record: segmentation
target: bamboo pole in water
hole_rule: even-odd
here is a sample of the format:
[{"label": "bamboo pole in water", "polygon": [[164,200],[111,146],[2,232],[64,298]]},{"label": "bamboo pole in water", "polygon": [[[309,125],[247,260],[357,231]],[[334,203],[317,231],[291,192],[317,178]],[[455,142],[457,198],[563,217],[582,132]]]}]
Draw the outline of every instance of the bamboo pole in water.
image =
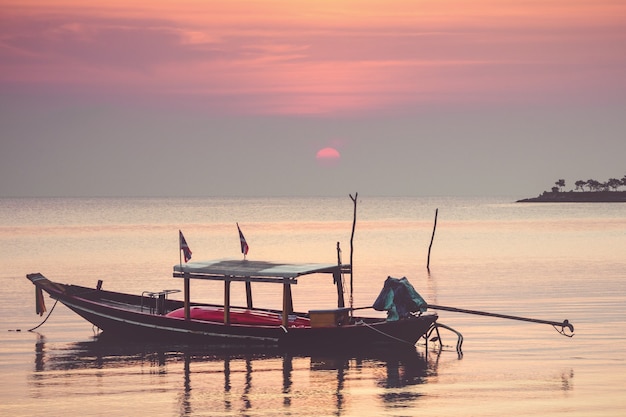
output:
[{"label": "bamboo pole in water", "polygon": [[431,250],[435,234],[436,227],[437,223],[437,219],[438,209],[437,207],[435,214],[434,225],[430,243],[428,251],[427,268],[427,269],[430,273],[430,267],[429,269],[430,262],[430,258]]},{"label": "bamboo pole in water", "polygon": [[349,300],[350,304],[350,308],[353,308],[353,254],[354,250],[353,243],[354,236],[356,223],[357,205],[358,192],[356,192],[354,198],[351,194],[349,195],[353,203],[354,207],[353,214],[353,220],[351,236],[350,241],[350,295]]}]

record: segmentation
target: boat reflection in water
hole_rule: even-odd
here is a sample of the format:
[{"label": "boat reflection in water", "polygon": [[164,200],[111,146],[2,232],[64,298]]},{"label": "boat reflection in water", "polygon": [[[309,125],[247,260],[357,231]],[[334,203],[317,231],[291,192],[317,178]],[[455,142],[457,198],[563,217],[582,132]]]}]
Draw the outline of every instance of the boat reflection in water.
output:
[{"label": "boat reflection in water", "polygon": [[29,382],[35,398],[74,397],[66,404],[75,404],[78,410],[81,402],[88,402],[100,393],[106,393],[110,402],[111,394],[124,398],[124,404],[113,405],[117,412],[127,413],[137,409],[167,415],[187,415],[208,413],[212,415],[237,415],[244,413],[275,415],[283,413],[294,415],[339,415],[383,408],[414,406],[420,396],[419,385],[436,372],[436,358],[430,359],[415,349],[343,354],[326,353],[313,355],[295,354],[275,349],[261,353],[254,351],[208,348],[198,345],[173,345],[132,343],[116,340],[109,340],[101,335],[89,341],[58,345],[47,343],[45,337],[40,336],[35,346],[35,367]]}]

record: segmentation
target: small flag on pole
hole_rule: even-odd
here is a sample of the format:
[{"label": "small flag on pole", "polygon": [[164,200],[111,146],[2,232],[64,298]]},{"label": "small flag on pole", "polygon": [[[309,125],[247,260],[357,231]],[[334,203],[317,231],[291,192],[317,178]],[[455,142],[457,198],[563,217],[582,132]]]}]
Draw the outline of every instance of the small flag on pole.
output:
[{"label": "small flag on pole", "polygon": [[242,254],[247,255],[248,251],[249,251],[249,247],[246,241],[244,236],[239,227],[238,223],[237,222],[237,226],[239,234],[240,239],[241,249]]},{"label": "small flag on pole", "polygon": [[184,257],[184,261],[187,262],[191,259],[192,255],[192,252],[187,244],[187,243],[183,235],[182,231],[179,230],[179,244],[180,248],[183,252]]}]

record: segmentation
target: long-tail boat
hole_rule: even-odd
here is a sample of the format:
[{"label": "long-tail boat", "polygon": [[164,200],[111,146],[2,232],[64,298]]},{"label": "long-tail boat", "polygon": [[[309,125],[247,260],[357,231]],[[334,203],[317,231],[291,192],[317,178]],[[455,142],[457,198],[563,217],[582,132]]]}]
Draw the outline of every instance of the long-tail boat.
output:
[{"label": "long-tail boat", "polygon": [[[344,264],[302,264],[265,262],[244,259],[180,263],[173,267],[173,277],[182,281],[183,300],[176,300],[170,295],[182,290],[171,289],[148,291],[136,295],[104,290],[101,280],[93,287],[64,284],[52,281],[39,273],[28,274],[27,278],[35,285],[38,311],[43,313],[43,291],[109,335],[172,342],[200,341],[204,343],[218,345],[269,345],[291,348],[367,349],[383,346],[414,346],[419,339],[428,335],[438,318],[437,313],[426,311],[427,305],[406,279],[387,278],[383,291],[374,304],[375,309],[388,311],[387,317],[367,317],[354,314],[370,307],[356,308],[345,305],[342,274],[351,273],[351,266]],[[337,300],[329,309],[300,311],[293,308],[292,286],[305,279],[327,279],[328,283],[336,286]],[[224,303],[219,305],[191,301],[190,280],[223,282]],[[260,308],[253,304],[252,285],[273,285],[278,288],[277,296],[282,298],[282,309]],[[231,286],[232,282],[244,282],[246,295],[246,305],[239,306],[231,305]]]}]

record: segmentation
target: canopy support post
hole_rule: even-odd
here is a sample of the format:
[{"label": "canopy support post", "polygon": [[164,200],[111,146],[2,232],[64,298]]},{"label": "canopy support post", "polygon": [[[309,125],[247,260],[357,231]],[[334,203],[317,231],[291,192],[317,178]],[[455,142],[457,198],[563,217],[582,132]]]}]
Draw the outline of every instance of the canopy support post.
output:
[{"label": "canopy support post", "polygon": [[339,269],[335,272],[333,272],[333,278],[335,281],[337,287],[338,301],[338,308],[345,308],[344,294],[341,271]]},{"label": "canopy support post", "polygon": [[185,320],[190,320],[190,284],[189,273],[185,271],[184,276],[184,310]]},{"label": "canopy support post", "polygon": [[336,271],[333,271],[333,280],[337,287],[338,299],[338,308],[345,308],[344,292],[343,283],[342,264],[341,253],[340,242],[337,242],[337,254],[338,266]]},{"label": "canopy support post", "polygon": [[283,285],[283,302],[282,321],[282,325],[286,328],[288,327],[289,321],[288,319],[293,310],[293,306],[291,290],[290,284],[286,278]]},{"label": "canopy support post", "polygon": [[251,287],[251,283],[250,281],[246,281],[245,284],[246,293],[247,307],[248,309],[252,309],[253,307],[252,292]]},{"label": "canopy support post", "polygon": [[230,279],[226,278],[224,281],[224,324],[226,325],[230,325],[230,291],[231,283]]}]

